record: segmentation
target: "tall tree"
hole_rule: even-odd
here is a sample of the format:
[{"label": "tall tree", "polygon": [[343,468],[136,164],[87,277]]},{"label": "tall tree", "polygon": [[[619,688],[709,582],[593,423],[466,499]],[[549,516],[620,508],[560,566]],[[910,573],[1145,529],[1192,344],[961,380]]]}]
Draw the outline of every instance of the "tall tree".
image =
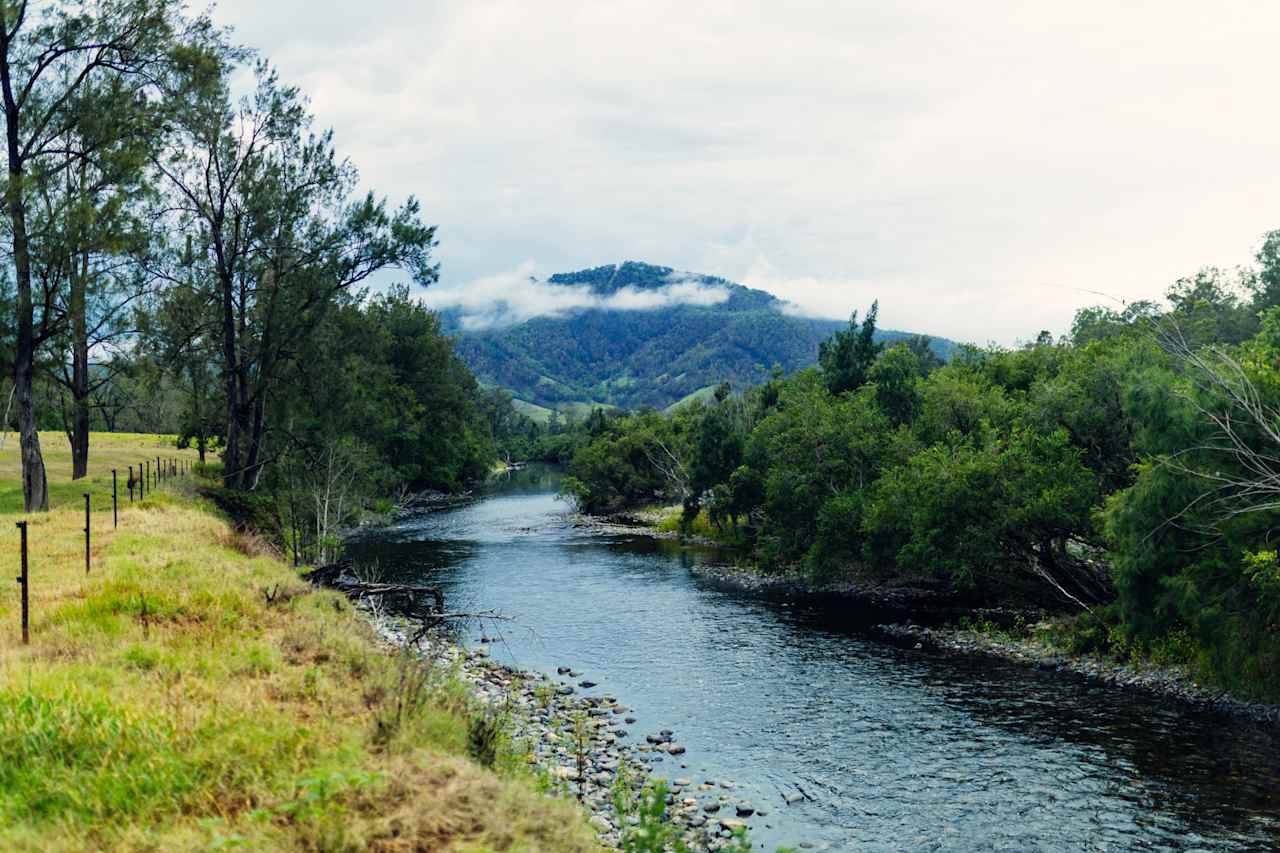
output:
[{"label": "tall tree", "polygon": [[394,212],[372,194],[352,200],[358,176],[352,164],[335,156],[330,133],[312,133],[310,116],[297,90],[282,85],[269,65],[257,63],[255,90],[236,104],[229,94],[229,75],[243,55],[215,45],[176,82],[181,92],[173,119],[179,139],[157,165],[173,191],[178,228],[200,235],[193,280],[206,288],[218,306],[222,377],[226,403],[224,485],[238,489],[254,489],[266,460],[267,413],[270,396],[295,361],[300,342],[344,294],[378,270],[400,267],[425,287],[438,273],[430,258],[435,229],[420,223],[418,202],[412,197]]},{"label": "tall tree", "polygon": [[855,390],[865,384],[868,372],[884,346],[874,340],[878,310],[878,301],[873,303],[863,322],[859,324],[856,310],[851,316],[849,327],[845,330],[836,332],[829,340],[820,344],[819,361],[829,390],[833,395]]},{"label": "tall tree", "polygon": [[74,104],[87,87],[109,79],[149,74],[165,61],[178,5],[168,0],[105,0],[60,4],[38,10],[26,0],[5,0],[0,3],[0,82],[5,128],[5,195],[15,279],[16,312],[13,374],[21,449],[25,510],[48,510],[48,491],[44,461],[39,441],[33,386],[37,348],[56,331],[52,308],[46,302],[37,328],[32,276],[33,238],[29,225],[33,198],[60,180],[75,159],[67,156],[65,140],[84,117]]},{"label": "tall tree", "polygon": [[160,134],[154,113],[145,96],[146,78],[139,75],[131,79],[114,78],[101,85],[89,85],[67,102],[76,119],[64,137],[62,180],[40,194],[34,217],[44,238],[32,255],[39,256],[35,274],[47,305],[55,306],[61,318],[54,336],[55,352],[47,360],[49,376],[69,394],[71,404],[63,406],[63,422],[72,450],[72,479],[79,479],[87,474],[91,399],[123,361],[121,349],[132,330],[132,313],[147,293],[149,280],[143,260],[149,248],[146,202],[152,195],[146,182],[147,152],[159,144]]}]

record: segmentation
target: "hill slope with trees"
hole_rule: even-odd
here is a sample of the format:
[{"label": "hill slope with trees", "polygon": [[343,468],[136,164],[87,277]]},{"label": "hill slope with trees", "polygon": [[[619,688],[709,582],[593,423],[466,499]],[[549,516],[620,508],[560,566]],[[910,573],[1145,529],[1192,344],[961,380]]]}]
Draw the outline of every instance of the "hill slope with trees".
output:
[{"label": "hill slope with trees", "polygon": [[[635,261],[550,276],[545,283],[587,292],[605,306],[580,308],[557,315],[539,316],[511,326],[467,331],[458,312],[444,312],[445,328],[458,335],[457,352],[483,383],[501,386],[520,399],[550,408],[583,402],[628,408],[668,406],[695,392],[726,381],[741,389],[768,381],[775,365],[788,374],[817,363],[819,344],[846,322],[785,313],[786,304],[775,296],[722,279]],[[718,300],[709,304],[667,301],[650,308],[612,308],[619,294],[656,296],[674,285],[718,294]],[[936,338],[930,344],[937,355],[945,360],[955,344]],[[911,337],[910,333],[880,330],[876,339],[890,342]]]}]

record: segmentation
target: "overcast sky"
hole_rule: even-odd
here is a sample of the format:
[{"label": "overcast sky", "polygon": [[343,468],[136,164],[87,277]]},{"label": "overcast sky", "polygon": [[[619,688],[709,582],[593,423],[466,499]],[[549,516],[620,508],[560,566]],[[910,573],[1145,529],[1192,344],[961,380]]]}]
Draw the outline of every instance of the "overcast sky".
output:
[{"label": "overcast sky", "polygon": [[441,291],[454,291],[631,259],[717,275],[771,291],[815,313],[839,317],[879,297],[882,325],[972,340],[1011,343],[1045,328],[1064,332],[1075,309],[1101,300],[1082,289],[1126,299],[1157,298],[1171,281],[1204,265],[1234,266],[1249,261],[1264,231],[1280,227],[1280,112],[1275,106],[1280,67],[1280,5],[1252,2],[854,2],[421,2],[401,0],[222,0],[216,16],[303,88],[369,186],[396,199],[415,193],[440,231]]}]

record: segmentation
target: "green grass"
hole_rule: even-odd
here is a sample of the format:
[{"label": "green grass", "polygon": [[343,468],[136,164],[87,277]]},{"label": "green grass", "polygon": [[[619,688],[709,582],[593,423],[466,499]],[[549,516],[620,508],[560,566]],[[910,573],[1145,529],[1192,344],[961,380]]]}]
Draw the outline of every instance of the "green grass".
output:
[{"label": "green grass", "polygon": [[[92,572],[84,574],[82,483],[69,483],[69,462],[49,435],[52,512],[30,516],[31,645],[21,645],[15,586],[0,596],[0,849],[7,851],[84,850],[596,850],[581,811],[538,794],[529,774],[498,774],[468,757],[475,713],[463,685],[442,665],[421,670],[383,649],[343,596],[309,587],[258,538],[236,532],[178,481],[121,510],[119,530],[110,525],[110,468],[149,454],[179,455],[154,437],[95,436],[88,485],[94,491]],[[0,516],[0,549],[10,567],[17,563],[13,500]],[[13,444],[0,453],[2,494],[16,494]]]},{"label": "green grass", "polygon": [[741,529],[727,523],[721,528],[717,528],[711,521],[707,510],[703,509],[687,528],[682,527],[682,512],[679,506],[657,508],[649,508],[640,511],[641,518],[658,517],[655,528],[661,531],[710,540],[726,546],[740,546],[749,544],[749,540]]},{"label": "green grass", "polygon": [[698,401],[708,402],[714,398],[717,385],[709,385],[698,389],[686,395],[681,399],[667,407],[664,411],[669,414],[675,412],[684,406],[693,402]]},{"label": "green grass", "polygon": [[517,412],[544,426],[549,422],[553,413],[552,409],[519,399],[513,399],[512,404]]}]

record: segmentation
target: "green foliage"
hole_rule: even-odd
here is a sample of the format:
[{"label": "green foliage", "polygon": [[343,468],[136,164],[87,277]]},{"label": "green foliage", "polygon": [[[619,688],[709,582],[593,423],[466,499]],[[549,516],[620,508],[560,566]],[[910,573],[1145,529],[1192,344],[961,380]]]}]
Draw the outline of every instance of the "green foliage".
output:
[{"label": "green foliage", "polygon": [[607,513],[659,500],[682,499],[688,495],[687,462],[691,454],[687,420],[666,417],[651,411],[611,421],[594,441],[576,451],[569,466],[564,491],[573,496],[582,510],[591,513]]},{"label": "green foliage", "polygon": [[868,373],[883,347],[875,338],[878,303],[873,303],[863,322],[859,324],[856,310],[852,315],[847,329],[835,332],[830,339],[822,343],[819,349],[819,361],[828,390],[834,395],[856,390],[868,381]]},{"label": "green foliage", "polygon": [[815,372],[806,372],[784,390],[777,411],[765,418],[752,433],[747,459],[751,467],[764,473],[762,509],[766,520],[760,536],[764,552],[771,562],[789,562],[803,557],[815,541],[821,507],[828,500],[850,489],[864,489],[876,480],[892,444],[892,427],[869,393],[833,397]]},{"label": "green foliage", "polygon": [[1012,572],[1021,572],[1030,564],[1052,569],[1062,556],[1060,543],[1070,537],[1087,537],[1091,532],[1090,512],[1097,498],[1096,483],[1062,430],[1047,435],[1021,428],[1006,438],[929,447],[886,473],[876,485],[862,522],[870,554],[888,565],[913,566],[959,587],[995,588]]},{"label": "green foliage", "polygon": [[882,412],[896,425],[908,424],[914,420],[921,403],[918,385],[926,370],[916,352],[905,345],[895,345],[883,351],[868,371],[867,378],[875,387],[875,399]]}]

